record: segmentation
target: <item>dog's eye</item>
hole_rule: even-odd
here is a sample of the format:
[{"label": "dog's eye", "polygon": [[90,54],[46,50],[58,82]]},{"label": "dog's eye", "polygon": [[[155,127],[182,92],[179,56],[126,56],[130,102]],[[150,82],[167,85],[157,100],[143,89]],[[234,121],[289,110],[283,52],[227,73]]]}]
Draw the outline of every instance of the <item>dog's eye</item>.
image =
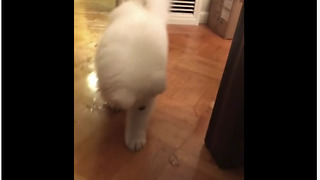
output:
[{"label": "dog's eye", "polygon": [[145,109],[145,106],[140,106],[142,107],[139,107],[140,112],[141,111]]}]

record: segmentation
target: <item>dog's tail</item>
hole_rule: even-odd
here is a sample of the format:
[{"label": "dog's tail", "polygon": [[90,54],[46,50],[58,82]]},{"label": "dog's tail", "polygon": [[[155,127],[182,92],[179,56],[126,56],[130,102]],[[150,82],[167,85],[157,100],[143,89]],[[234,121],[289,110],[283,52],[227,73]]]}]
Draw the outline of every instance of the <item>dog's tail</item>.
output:
[{"label": "dog's tail", "polygon": [[168,16],[169,12],[170,2],[169,0],[144,0],[146,1],[146,5],[147,9],[148,9],[157,16],[162,19],[166,21],[167,21]]},{"label": "dog's tail", "polygon": [[151,12],[157,16],[161,19],[165,21],[167,21],[168,15],[169,14],[170,0],[124,0],[127,1],[132,1],[140,4],[145,7]]}]

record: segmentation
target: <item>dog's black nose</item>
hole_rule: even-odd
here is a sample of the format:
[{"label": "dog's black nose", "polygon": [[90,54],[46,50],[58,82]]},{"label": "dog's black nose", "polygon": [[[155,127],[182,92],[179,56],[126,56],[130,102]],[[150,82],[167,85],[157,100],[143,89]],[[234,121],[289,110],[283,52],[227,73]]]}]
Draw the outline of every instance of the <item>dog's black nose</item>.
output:
[{"label": "dog's black nose", "polygon": [[139,107],[140,112],[141,111],[145,109],[145,106],[140,106],[142,107]]}]

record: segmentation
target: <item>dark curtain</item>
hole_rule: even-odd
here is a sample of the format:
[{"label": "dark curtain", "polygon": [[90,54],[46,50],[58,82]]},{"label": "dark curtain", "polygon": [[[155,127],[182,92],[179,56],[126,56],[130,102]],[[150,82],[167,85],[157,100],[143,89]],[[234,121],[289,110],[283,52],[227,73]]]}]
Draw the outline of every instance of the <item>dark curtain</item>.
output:
[{"label": "dark curtain", "polygon": [[244,161],[244,18],[244,8],[242,8],[233,40],[218,92],[208,129],[205,139],[205,143],[210,152],[220,168],[226,168],[243,167]]}]

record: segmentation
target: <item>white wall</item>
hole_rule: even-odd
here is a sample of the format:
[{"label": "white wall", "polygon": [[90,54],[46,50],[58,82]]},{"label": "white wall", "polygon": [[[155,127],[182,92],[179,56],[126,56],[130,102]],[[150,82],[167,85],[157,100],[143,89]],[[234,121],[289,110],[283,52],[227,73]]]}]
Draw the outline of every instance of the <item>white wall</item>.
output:
[{"label": "white wall", "polygon": [[201,6],[200,17],[199,22],[202,23],[206,23],[208,18],[209,10],[209,8],[211,0],[200,0],[201,2]]}]

